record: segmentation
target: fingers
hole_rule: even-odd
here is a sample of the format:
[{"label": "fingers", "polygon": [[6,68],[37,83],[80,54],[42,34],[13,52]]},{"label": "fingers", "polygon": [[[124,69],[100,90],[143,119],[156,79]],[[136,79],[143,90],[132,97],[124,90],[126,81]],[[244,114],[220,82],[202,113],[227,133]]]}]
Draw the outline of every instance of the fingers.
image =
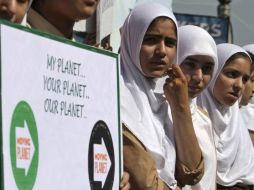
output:
[{"label": "fingers", "polygon": [[130,188],[130,184],[128,182],[125,186],[120,189],[121,190],[129,190]]},{"label": "fingers", "polygon": [[175,77],[180,78],[185,78],[185,76],[182,71],[180,67],[178,66],[180,65],[174,64],[173,63],[172,68],[173,72],[175,76]]},{"label": "fingers", "polygon": [[125,172],[123,172],[123,176],[120,184],[120,189],[123,190],[129,190],[130,189],[129,178],[130,178],[129,173]]},{"label": "fingers", "polygon": [[173,64],[171,68],[168,69],[166,73],[167,73],[168,77],[166,81],[167,82],[172,82],[176,80],[174,79],[180,79],[182,81],[186,81],[185,75],[183,73],[180,67],[178,66],[180,65]]}]

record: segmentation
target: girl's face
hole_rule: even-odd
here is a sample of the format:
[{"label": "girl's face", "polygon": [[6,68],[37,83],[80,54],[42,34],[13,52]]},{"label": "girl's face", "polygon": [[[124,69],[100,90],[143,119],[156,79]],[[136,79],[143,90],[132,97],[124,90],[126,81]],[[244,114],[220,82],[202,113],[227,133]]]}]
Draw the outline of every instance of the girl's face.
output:
[{"label": "girl's face", "polygon": [[247,105],[251,98],[252,98],[254,91],[254,71],[252,71],[250,78],[250,79],[246,84],[245,88],[243,92],[242,97],[240,104],[243,105]]},{"label": "girl's face", "polygon": [[211,79],[212,77],[214,66],[214,61],[212,57],[203,55],[192,55],[194,56],[189,56],[181,63],[180,67],[184,74],[188,82],[188,89],[189,97],[192,98],[196,97],[203,90],[204,90],[207,85]]},{"label": "girl's face", "polygon": [[177,41],[176,27],[173,21],[169,19],[165,18],[158,18],[150,25],[144,37],[141,48],[140,53],[140,62],[141,68],[146,77],[157,78],[163,76],[167,70],[171,65],[176,55]]},{"label": "girl's face", "polygon": [[29,3],[29,0],[0,0],[0,17],[1,19],[5,19],[11,22],[20,23],[21,23],[27,11]]},{"label": "girl's face", "polygon": [[76,21],[80,20],[85,19],[91,16],[95,11],[99,2],[99,0],[53,0],[45,0],[47,1],[39,0],[41,1],[37,0],[40,2],[47,8],[44,9],[49,10],[50,8],[50,12],[51,12],[55,13],[51,16],[62,19],[67,19],[72,21]]},{"label": "girl's face", "polygon": [[213,93],[216,100],[221,104],[225,106],[230,106],[234,104],[240,97],[242,94],[246,84],[249,79],[250,75],[250,68],[251,64],[249,59],[241,57],[233,60],[225,64],[216,81],[214,86]]}]

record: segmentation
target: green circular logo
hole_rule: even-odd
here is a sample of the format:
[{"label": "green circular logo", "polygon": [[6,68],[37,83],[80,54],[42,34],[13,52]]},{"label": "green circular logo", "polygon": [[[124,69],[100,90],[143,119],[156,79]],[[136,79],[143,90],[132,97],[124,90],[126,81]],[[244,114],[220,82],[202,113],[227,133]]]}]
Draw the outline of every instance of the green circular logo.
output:
[{"label": "green circular logo", "polygon": [[38,139],[38,135],[37,128],[35,120],[31,107],[24,101],[20,101],[17,105],[13,113],[12,118],[10,132],[10,150],[11,164],[14,177],[19,190],[32,190],[36,179],[38,167],[39,148]]}]

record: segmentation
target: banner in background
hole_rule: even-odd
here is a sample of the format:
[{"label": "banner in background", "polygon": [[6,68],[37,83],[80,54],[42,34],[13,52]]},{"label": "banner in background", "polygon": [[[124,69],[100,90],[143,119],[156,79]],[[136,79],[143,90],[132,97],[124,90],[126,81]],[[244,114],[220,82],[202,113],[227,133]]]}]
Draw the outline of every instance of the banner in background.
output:
[{"label": "banner in background", "polygon": [[227,18],[221,18],[210,16],[206,16],[196,15],[186,14],[174,13],[177,19],[179,26],[185,25],[189,24],[199,26],[203,28],[209,32],[210,34],[215,40],[217,44],[221,43],[225,43],[228,42],[229,36],[229,19]]},{"label": "banner in background", "polygon": [[118,55],[113,53],[75,43],[61,38],[38,33],[23,27],[6,23],[0,25],[1,46],[1,100],[0,107],[1,111],[0,146],[1,153],[0,157],[1,171],[1,190],[14,190],[19,189],[34,190],[55,189],[68,190],[72,189],[79,190],[100,189],[119,190],[119,182],[121,175],[121,138],[118,77]]},{"label": "banner in background", "polygon": [[110,44],[113,48],[113,52],[117,53],[120,45],[120,33],[119,29],[123,24],[126,18],[132,9],[136,6],[142,3],[147,2],[155,2],[163,4],[163,5],[168,7],[171,9],[172,4],[172,0],[101,0],[98,6],[97,11],[97,42],[99,42],[104,38],[110,35]]}]

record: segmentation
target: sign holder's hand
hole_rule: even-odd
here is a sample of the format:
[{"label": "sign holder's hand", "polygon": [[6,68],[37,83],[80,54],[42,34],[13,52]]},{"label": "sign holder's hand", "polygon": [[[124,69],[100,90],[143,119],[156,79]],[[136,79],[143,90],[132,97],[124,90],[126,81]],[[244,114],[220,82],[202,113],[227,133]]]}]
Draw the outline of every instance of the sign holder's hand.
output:
[{"label": "sign holder's hand", "polygon": [[129,173],[125,172],[124,172],[123,173],[122,179],[120,185],[120,190],[129,190],[130,188],[129,177]]}]

